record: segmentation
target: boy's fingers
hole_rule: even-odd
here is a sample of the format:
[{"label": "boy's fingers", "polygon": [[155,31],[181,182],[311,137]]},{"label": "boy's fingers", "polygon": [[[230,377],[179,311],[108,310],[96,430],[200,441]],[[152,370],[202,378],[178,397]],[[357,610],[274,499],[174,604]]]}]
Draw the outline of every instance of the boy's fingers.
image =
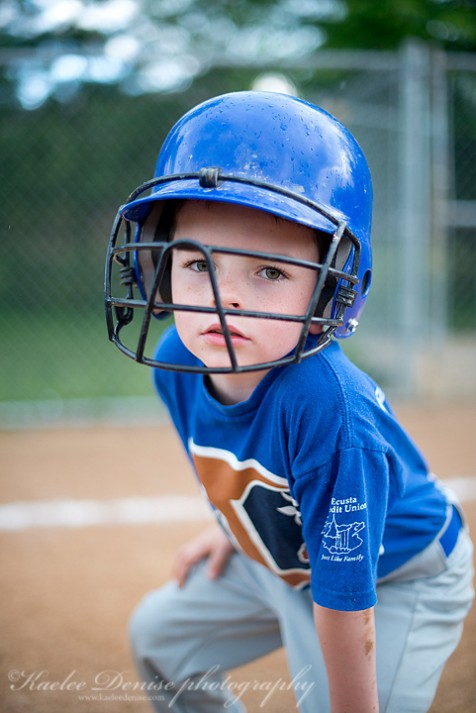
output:
[{"label": "boy's fingers", "polygon": [[175,565],[175,577],[178,583],[179,587],[183,587],[191,569],[196,563],[200,559],[195,557],[191,557],[190,555],[182,555],[177,558]]},{"label": "boy's fingers", "polygon": [[208,575],[211,579],[217,579],[222,573],[229,558],[230,554],[229,550],[219,550],[212,553],[209,558],[208,563],[207,569]]},{"label": "boy's fingers", "polygon": [[[210,579],[217,579],[221,574],[228,559],[228,553],[217,552],[209,555],[207,563],[207,572]],[[191,570],[203,557],[192,558],[185,558],[178,561],[175,570],[175,576],[179,587],[182,588],[185,584]]]},{"label": "boy's fingers", "polygon": [[222,533],[218,530],[218,538],[216,528],[213,528],[206,531],[200,536],[187,544],[180,550],[176,558],[174,566],[174,575],[179,587],[183,587],[192,568],[203,559],[207,559],[207,574],[212,579],[218,578],[221,574],[232,551],[232,548]]}]

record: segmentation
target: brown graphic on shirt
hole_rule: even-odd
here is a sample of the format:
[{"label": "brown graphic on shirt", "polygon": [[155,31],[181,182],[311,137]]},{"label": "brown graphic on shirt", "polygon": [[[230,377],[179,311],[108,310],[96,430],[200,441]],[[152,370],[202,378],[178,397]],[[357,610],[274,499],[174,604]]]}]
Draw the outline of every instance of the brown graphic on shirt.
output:
[{"label": "brown graphic on shirt", "polygon": [[[253,488],[258,487],[263,490],[263,494],[270,491],[283,493],[283,505],[287,505],[286,510],[294,510],[289,505],[290,499],[288,487],[268,478],[252,466],[241,469],[235,469],[226,461],[215,456],[205,456],[192,452],[194,462],[197,473],[210,501],[225,517],[229,528],[242,550],[250,557],[273,571],[293,587],[299,588],[310,582],[310,569],[280,570],[272,554],[259,535],[256,529],[250,526],[250,521],[243,507],[243,503]],[[306,548],[301,546],[301,553]]]}]

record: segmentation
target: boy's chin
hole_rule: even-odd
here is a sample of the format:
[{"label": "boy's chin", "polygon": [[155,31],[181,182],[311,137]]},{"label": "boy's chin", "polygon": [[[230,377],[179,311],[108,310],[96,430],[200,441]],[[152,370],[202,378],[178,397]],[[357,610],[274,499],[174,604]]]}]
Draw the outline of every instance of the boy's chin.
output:
[{"label": "boy's chin", "polygon": [[[210,369],[221,369],[232,370],[232,362],[228,355],[218,355],[214,357],[202,359],[204,366]],[[246,367],[257,368],[258,371],[262,362],[249,359],[240,358],[239,354],[236,355],[237,368],[240,369]],[[234,374],[236,372],[230,372]]]},{"label": "boy's chin", "polygon": [[235,376],[245,376],[253,373],[259,375],[261,371],[265,374],[275,365],[274,361],[278,362],[281,357],[276,357],[275,361],[271,360],[271,366],[268,360],[263,359],[259,361],[243,360],[237,359],[237,370],[243,369],[243,371],[231,371],[232,367],[231,361],[226,359],[216,360],[209,360],[206,362],[202,362],[207,369],[223,369],[230,370],[224,374],[226,375]]}]

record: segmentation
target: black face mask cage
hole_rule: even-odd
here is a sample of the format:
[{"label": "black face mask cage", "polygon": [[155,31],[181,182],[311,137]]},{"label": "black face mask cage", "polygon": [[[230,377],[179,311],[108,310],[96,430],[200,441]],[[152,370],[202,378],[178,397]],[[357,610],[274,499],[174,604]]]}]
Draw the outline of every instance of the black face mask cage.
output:
[{"label": "black face mask cage", "polygon": [[[106,316],[109,338],[122,352],[137,362],[163,369],[204,374],[252,372],[298,362],[321,351],[329,344],[336,329],[343,325],[345,309],[354,303],[360,254],[360,242],[347,228],[345,223],[313,201],[285,189],[258,181],[222,174],[216,169],[204,169],[198,173],[174,175],[151,180],[138,187],[128,199],[127,204],[146,191],[165,182],[198,179],[203,187],[218,187],[220,182],[229,181],[260,187],[292,199],[314,209],[336,226],[324,259],[321,263],[312,263],[278,255],[253,251],[207,246],[194,240],[187,239],[171,242],[139,242],[140,234],[134,237],[130,222],[118,211],[112,228],[107,254],[105,278],[105,298]],[[274,262],[290,263],[317,271],[316,284],[305,315],[292,315],[224,308],[213,266],[213,256],[216,252],[253,257],[263,257]],[[207,312],[217,315],[222,329],[230,364],[224,367],[163,362],[145,353],[153,317],[171,314],[177,311]],[[291,353],[271,362],[239,366],[226,320],[228,314],[243,317],[299,322],[303,325],[297,345]],[[168,278],[171,252],[181,248],[201,252],[206,263],[215,303],[214,307],[175,304],[161,295],[161,289]],[[154,271],[147,294],[142,284],[140,297],[136,296],[138,282],[137,269],[141,262],[141,253],[147,256],[149,264],[153,263]],[[135,346],[127,346],[122,337],[123,330],[130,325],[138,309],[144,311]],[[113,296],[113,274],[118,265],[121,285],[125,287],[125,297]],[[332,300],[331,316],[319,316],[325,303]],[[317,335],[309,335],[311,325],[322,325],[322,332]],[[344,244],[350,248],[345,247],[346,260],[340,257]],[[346,263],[339,267],[335,266],[339,262]]]}]

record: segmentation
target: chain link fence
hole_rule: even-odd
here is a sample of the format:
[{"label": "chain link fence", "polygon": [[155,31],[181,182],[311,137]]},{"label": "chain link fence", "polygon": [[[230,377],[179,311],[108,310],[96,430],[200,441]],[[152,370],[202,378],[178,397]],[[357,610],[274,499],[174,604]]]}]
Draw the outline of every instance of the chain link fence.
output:
[{"label": "chain link fence", "polygon": [[1,137],[2,197],[0,282],[1,304],[0,424],[36,423],[74,416],[87,419],[114,413],[130,418],[137,403],[143,416],[151,393],[151,372],[125,358],[107,341],[103,310],[103,266],[108,235],[117,207],[139,183],[152,176],[157,151],[170,126],[191,106],[218,93],[249,88],[266,72],[279,70],[296,86],[299,95],[330,110],[354,132],[369,159],[375,187],[374,252],[375,271],[372,291],[359,332],[344,345],[357,361],[395,395],[475,396],[476,330],[476,56],[448,56],[419,45],[407,45],[398,53],[350,52],[318,52],[313,64],[277,66],[213,66],[180,95],[160,94],[129,97],[109,87],[92,86],[68,101],[49,103],[33,112],[5,105],[0,116]]}]

